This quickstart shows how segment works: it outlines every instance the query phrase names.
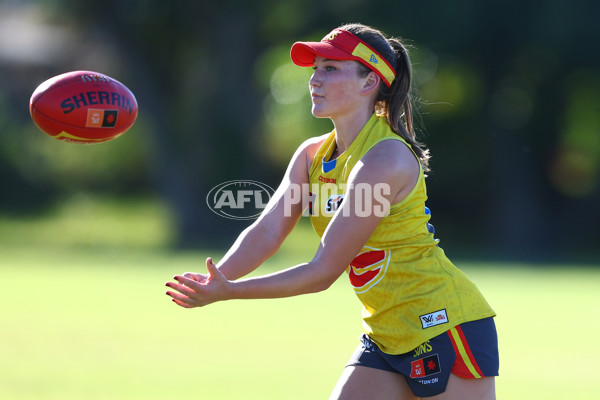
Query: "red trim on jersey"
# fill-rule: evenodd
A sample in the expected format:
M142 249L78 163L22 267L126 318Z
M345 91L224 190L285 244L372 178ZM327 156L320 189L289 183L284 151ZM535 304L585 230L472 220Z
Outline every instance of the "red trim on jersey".
M374 279L378 275L381 270L381 267L368 271L361 272L361 270L377 264L385 259L385 251L381 250L376 251L371 251L360 254L350 263L351 269L350 267L349 273L350 281L353 287L360 288L364 286Z

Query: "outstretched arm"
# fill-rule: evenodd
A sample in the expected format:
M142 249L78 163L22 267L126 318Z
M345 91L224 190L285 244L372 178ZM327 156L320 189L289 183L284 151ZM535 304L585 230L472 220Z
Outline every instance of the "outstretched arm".
M303 211L303 206L301 201L290 203L288 199L298 198L297 189L308 183L308 170L315 152L324 138L320 137L307 140L297 149L288 166L281 183L259 218L239 235L237 239L216 266L222 274L230 280L235 280L248 274L253 271L276 252L294 227L301 216ZM205 282L209 275L189 272L182 275L187 278L199 282Z
M280 215L282 209L280 205L286 197L286 191L290 190L291 183L288 179L284 179L258 220L244 230L218 263L217 267L224 276L231 280L235 280L252 272L279 250L281 245L296 224L303 210L294 210L287 215ZM208 278L207 274L188 272L182 276L202 283Z
M311 261L274 273L257 277L231 281L208 258L207 267L210 276L206 282L197 282L182 276L175 276L176 282L168 282L167 286L176 291L167 292L179 306L189 308L202 306L218 301L232 299L275 298L292 296L325 290L339 277L362 248L378 225L382 217L380 212L364 213L364 205L368 203L364 197L366 193L355 189L365 185L383 184L388 186L390 190L376 198L372 190L370 201L373 210L385 207L402 199L414 186L419 173L418 164L410 151L401 143L396 142L383 146L378 145L372 150L356 165L349 179L347 191L342 205L333 218L325 232L315 256ZM362 205L359 213L355 207L358 201ZM398 150L402 156L398 157Z

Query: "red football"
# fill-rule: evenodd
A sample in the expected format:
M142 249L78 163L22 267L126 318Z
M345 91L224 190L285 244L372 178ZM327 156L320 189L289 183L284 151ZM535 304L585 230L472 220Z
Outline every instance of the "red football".
M53 77L39 85L31 96L29 107L32 118L38 127L48 135L59 140L76 143L95 143L104 142L115 138L127 131L135 122L138 111L137 102L132 92L125 85L110 77L93 71L73 71Z

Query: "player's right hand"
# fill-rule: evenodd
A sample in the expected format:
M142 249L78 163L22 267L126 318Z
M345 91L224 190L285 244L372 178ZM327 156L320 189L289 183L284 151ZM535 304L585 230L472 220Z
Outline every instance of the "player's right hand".
M187 272L182 275L187 278L188 278L200 283L205 283L207 280L209 276L208 274L203 274L191 272Z

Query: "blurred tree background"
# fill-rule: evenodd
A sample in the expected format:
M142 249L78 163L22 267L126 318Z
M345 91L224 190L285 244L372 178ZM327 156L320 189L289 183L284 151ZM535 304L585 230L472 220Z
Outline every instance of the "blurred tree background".
M419 129L433 156L428 188L434 224L445 248L475 256L548 260L570 257L597 260L600 237L600 34L596 24L600 9L598 2L545 0L489 2L459 0L452 2L416 2L349 0L164 1L160 0L0 0L0 215L13 218L39 215L78 196L100 196L128 200L148 197L166 205L174 223L173 246L196 247L227 243L247 224L218 217L209 210L204 199L212 186L233 179L253 179L276 187L295 148L305 139L331 130L331 123L311 117L307 83L311 70L294 66L289 59L289 47L296 40L318 40L341 23L363 22L410 41L419 95ZM102 72L126 84L138 99L140 115L132 130L114 142L89 146L71 145L48 138L35 127L28 114L28 98L39 83L59 73L81 69Z

